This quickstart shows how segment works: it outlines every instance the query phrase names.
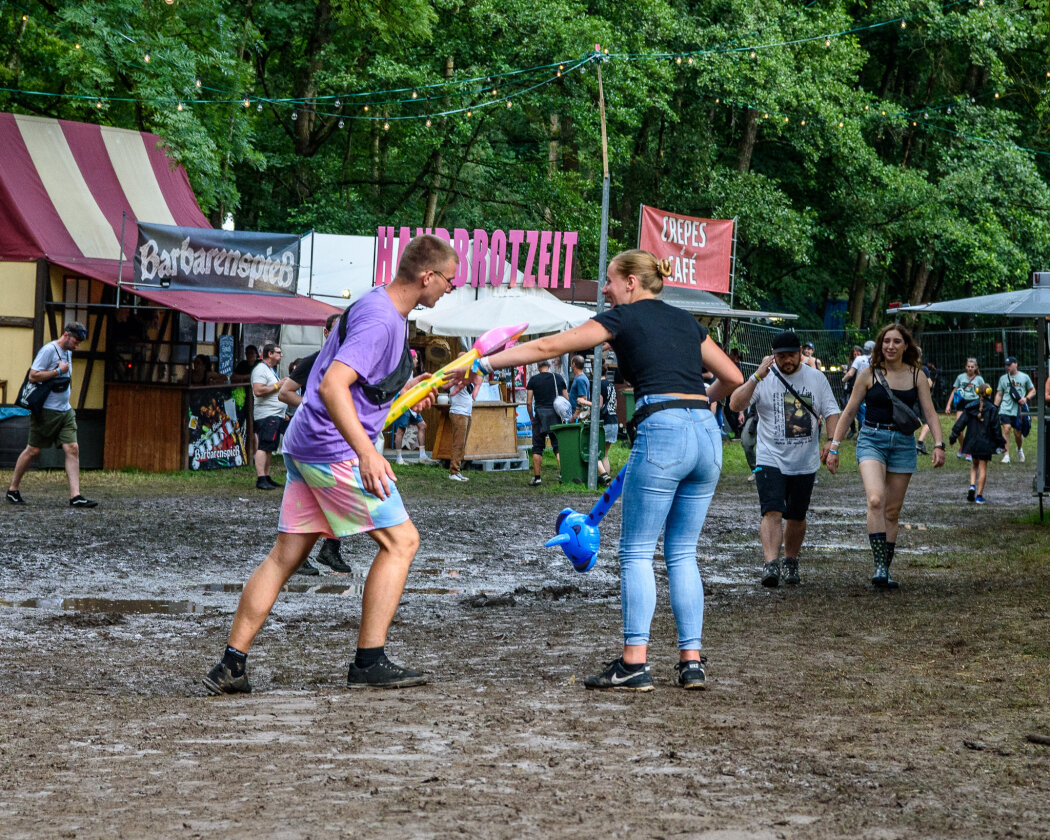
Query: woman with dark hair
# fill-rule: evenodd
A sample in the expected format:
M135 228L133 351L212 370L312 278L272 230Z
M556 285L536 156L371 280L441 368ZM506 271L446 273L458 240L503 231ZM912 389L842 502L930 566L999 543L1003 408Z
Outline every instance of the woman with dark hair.
M889 324L880 331L876 339L870 366L858 374L850 399L837 424L837 429L847 429L863 402L866 407L866 416L857 437L857 454L859 469L867 497L867 528L874 561L873 585L877 588L896 588L900 585L889 574L897 537L899 515L911 476L917 469L917 455L913 430L909 433L902 432L894 421L894 403L886 389L918 415L917 404L932 431L935 441L932 459L934 467L943 467L945 446L937 414L932 402L928 380L921 372L921 351L908 330L900 324ZM825 443L825 464L833 474L838 468L839 439Z
M741 373L692 315L657 298L670 271L670 260L659 261L648 251L630 250L612 259L602 293L612 308L568 332L531 341L478 361L477 368L486 373L598 346L610 341L625 379L633 384L636 401L637 434L625 471L619 551L623 629L623 654L584 681L586 688L649 691L654 687L646 654L656 601L656 584L652 559L662 530L672 609L678 629L677 685L687 689L704 689L706 677L700 653L704 595L697 560L697 541L721 471L722 437L710 407L742 383ZM706 389L702 375L704 367L714 373L718 381Z

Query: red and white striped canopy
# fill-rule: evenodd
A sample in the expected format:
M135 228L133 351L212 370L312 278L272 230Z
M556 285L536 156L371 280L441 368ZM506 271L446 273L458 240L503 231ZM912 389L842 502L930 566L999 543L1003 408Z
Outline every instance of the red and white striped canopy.
M166 156L161 138L151 133L2 112L0 126L0 260L23 261L42 259L115 286L121 258L121 226L125 223L122 281L132 280L131 258L136 245L136 223L141 222L192 227L212 227L199 207L184 169ZM322 324L334 308L317 300L291 295L228 294L136 288L138 296L183 311L198 320L250 323Z

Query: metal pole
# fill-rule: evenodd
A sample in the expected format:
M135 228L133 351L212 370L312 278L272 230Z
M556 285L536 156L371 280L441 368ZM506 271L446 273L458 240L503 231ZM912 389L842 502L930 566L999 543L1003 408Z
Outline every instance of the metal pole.
M610 182L608 158L605 105L601 67L600 54L596 45L597 74L599 91L599 108L602 148L603 176L598 279L596 309L599 314L603 311L604 298L602 294L606 279ZM592 366L591 385L591 404L589 448L589 455L587 475L587 485L590 490L597 489L597 463L600 456L598 442L600 423L600 382L602 374L602 345L594 347L594 362Z
M730 278L731 282L730 299L730 307L733 308L735 304L735 272L737 241L737 217L734 217L733 222L732 252L731 259L731 271Z
M314 263L314 256L315 230L311 229L309 233L311 239L310 256L310 271L308 281L308 297L312 297L312 282Z
M1037 322L1037 339L1038 343L1037 364L1037 384L1036 397L1038 406L1037 417L1037 459L1036 488L1040 501L1040 521L1042 521L1042 511L1043 493L1047 489L1046 478L1046 453L1047 449L1046 432L1046 401L1039 392L1045 389L1047 374L1047 317L1040 317Z
M120 309L120 296L122 280L122 269L124 258L125 224L126 220L126 211L122 211L122 218L120 250L118 261L118 271L116 297L116 309Z

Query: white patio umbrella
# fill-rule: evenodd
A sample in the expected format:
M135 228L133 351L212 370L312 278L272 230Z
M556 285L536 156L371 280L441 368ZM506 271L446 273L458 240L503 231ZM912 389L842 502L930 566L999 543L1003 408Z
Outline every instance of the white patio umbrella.
M593 312L584 307L562 302L544 288L483 287L478 289L465 286L443 297L433 309L416 309L408 316L420 331L442 336L475 337L492 328L526 322L530 325L525 334L534 335L554 333L582 324L593 316Z

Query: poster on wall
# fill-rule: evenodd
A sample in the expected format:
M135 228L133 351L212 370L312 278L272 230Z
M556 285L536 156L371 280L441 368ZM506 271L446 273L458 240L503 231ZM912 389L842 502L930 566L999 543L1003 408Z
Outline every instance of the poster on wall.
M238 417L238 391L243 403L245 389L213 388L195 388L188 391L189 408L188 413L189 438L188 451L190 470L208 470L243 466L247 461L244 442L243 426Z
M642 205L639 230L639 248L650 251L659 259L670 258L672 274L665 281L665 285L721 293L729 293L733 254L734 220L714 220L681 215Z

